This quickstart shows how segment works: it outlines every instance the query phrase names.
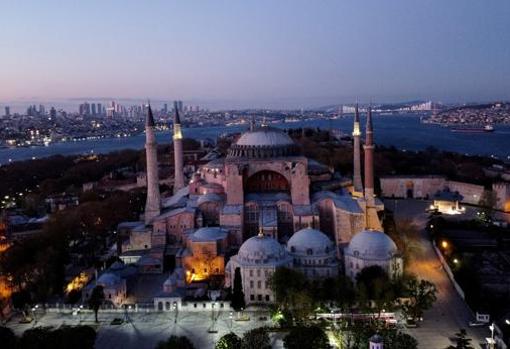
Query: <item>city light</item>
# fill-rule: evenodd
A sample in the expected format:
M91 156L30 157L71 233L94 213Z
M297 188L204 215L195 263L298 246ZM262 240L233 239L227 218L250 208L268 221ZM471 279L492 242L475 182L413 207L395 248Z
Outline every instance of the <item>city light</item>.
M441 243L442 248L447 249L449 245L447 241L445 240L444 239Z

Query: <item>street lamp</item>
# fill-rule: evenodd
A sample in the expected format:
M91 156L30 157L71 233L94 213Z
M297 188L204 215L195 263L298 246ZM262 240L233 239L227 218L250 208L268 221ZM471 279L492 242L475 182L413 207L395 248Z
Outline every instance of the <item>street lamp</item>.
M510 325L510 320L509 319L505 319L505 323L508 325Z
M178 311L177 304L174 300L173 305L173 307L175 315L174 319L174 323L178 323L177 322Z
M494 338L494 334L495 326L493 322L489 327L489 328L491 331L491 338L490 347L493 348L494 348L494 342L495 344Z
M441 245L444 249L448 248L449 245L447 241L445 240L444 239L441 243Z
M79 321L81 324L82 320L82 315L83 309L83 305L80 305L78 312L79 312Z
M232 310L229 314L230 324L230 329L232 332L233 324L233 313Z

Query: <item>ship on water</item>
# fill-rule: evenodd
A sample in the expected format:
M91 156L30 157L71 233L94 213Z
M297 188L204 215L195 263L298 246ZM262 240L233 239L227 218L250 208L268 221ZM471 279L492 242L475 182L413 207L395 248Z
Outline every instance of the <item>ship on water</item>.
M460 126L452 127L451 130L452 132L473 133L487 133L494 132L494 127L491 125L486 125L482 127L480 126Z

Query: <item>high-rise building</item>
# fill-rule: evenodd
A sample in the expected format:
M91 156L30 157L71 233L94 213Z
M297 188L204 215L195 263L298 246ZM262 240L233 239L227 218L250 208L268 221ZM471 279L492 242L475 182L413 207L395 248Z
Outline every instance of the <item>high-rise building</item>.
M101 103L97 103L97 114L101 115L103 114L102 105Z
M52 106L50 110L50 116L52 117L56 117L57 113L56 109Z
M93 103L91 105L91 111L92 115L96 115L96 105L97 104Z
M5 108L5 116L9 117L10 115L10 108L11 107L7 106Z
M168 105L169 104L165 103L163 109L163 113L166 114L168 113Z
M39 107L39 115L44 115L45 113L45 109L44 105L40 104Z

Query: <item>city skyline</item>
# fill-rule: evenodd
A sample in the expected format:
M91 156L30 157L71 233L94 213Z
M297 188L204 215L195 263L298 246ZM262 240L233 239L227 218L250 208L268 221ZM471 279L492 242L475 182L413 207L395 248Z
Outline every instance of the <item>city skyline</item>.
M87 100L86 96L119 96L112 99L169 100L180 99L212 109L235 108L308 108L360 100L382 102L399 102L419 99L461 103L510 99L510 65L510 39L506 33L506 20L510 13L510 4L504 1L481 2L471 1L432 2L423 3L403 1L379 2L323 2L316 4L303 2L253 3L212 2L200 4L155 1L148 4L112 1L105 4L96 1L76 4L47 1L42 3L30 2L5 6L0 17L6 29L0 34L5 51L0 68L0 105L10 105L15 112L16 103L42 103L50 105L52 100L65 101L80 99L76 105Z

